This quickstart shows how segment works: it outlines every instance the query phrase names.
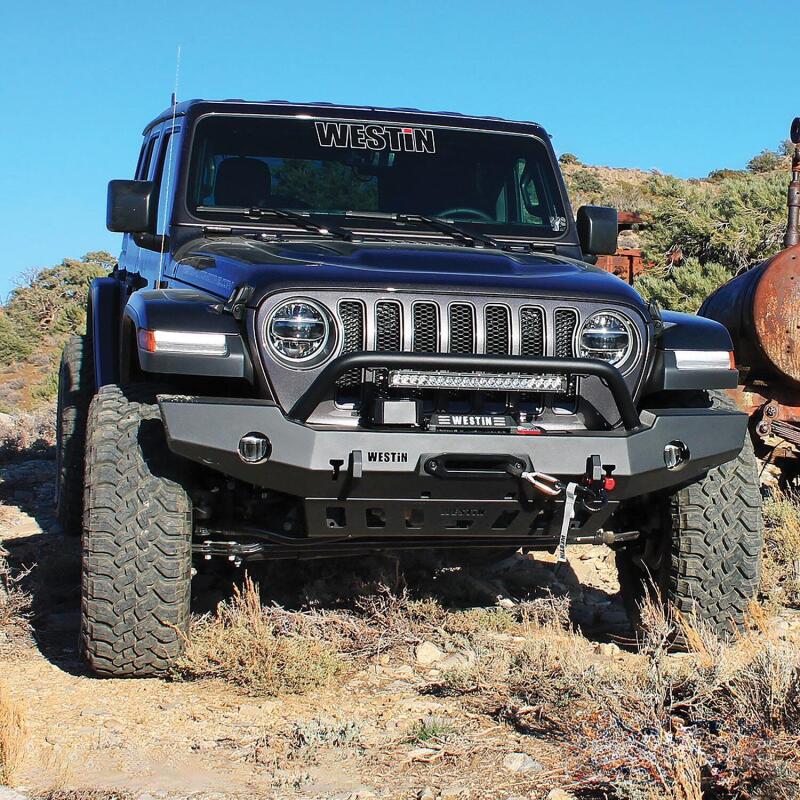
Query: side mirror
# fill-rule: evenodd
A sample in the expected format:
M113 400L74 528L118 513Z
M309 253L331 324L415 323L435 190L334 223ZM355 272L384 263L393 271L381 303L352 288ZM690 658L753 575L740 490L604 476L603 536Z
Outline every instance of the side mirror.
M583 206L578 209L577 216L577 227L580 244L584 255L612 255L617 251L618 231L618 215L615 209L609 207L595 206Z
M152 233L155 229L156 210L158 199L154 181L112 180L108 186L107 209L107 229L113 232L132 233Z
M800 144L800 117L796 117L793 121L791 126L790 135L791 141L795 144Z

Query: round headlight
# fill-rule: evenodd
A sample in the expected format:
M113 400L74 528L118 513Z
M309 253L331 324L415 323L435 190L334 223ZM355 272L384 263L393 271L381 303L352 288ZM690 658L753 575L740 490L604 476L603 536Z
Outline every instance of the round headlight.
M626 360L630 354L633 346L633 339L630 324L622 315L612 312L604 311L592 315L584 323L581 329L579 348L579 353L581 357L600 359L614 365L620 364Z
M266 344L279 359L299 364L304 364L324 356L328 351L328 346L331 335L331 325L329 313L321 306L309 300L301 299L294 299L282 303L273 310L266 323Z

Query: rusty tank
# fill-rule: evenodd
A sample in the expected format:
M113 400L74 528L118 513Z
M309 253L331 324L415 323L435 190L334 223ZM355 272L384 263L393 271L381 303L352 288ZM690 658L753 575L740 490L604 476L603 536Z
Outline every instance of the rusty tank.
M702 306L698 314L722 322L730 332L734 345L736 362L740 372L740 388L731 393L739 406L751 415L751 431L759 455L783 468L791 467L795 475L800 467L800 116L791 125L791 138L795 146L792 164L792 175L788 191L788 217L783 249L762 263L738 275L711 294Z

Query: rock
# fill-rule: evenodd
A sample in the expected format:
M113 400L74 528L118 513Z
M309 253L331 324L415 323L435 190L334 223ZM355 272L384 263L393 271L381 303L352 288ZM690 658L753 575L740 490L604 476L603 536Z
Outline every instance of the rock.
M436 796L434 790L429 787L424 787L418 795L418 800L436 800Z
M415 651L415 655L417 663L423 665L429 665L441 660L445 654L433 643L429 641L425 641L418 645Z
M407 757L407 761L427 761L439 751L431 748L418 747L410 751Z
M27 800L26 796L8 787L0 786L0 800Z
M442 670L453 669L466 666L471 663L470 659L466 656L458 653L453 653L442 659L437 665L438 668Z
M513 600L507 597L499 597L496 604L500 607L506 609L512 609L516 605Z
M546 797L546 800L575 800L574 795L560 788L556 788L551 790Z
M369 800L376 797L376 796L373 790L364 786L360 786L354 789L338 793L330 797L330 800Z
M470 790L464 783L455 783L442 789L439 794L439 800L467 800L472 795Z
M106 709L96 708L89 708L81 710L80 714L81 717L103 718L111 716L111 712Z
M608 658L616 658L621 652L620 648L616 645L612 643L600 643L595 648L595 653Z
M507 755L503 762L504 768L515 773L521 773L539 771L543 769L542 765L527 754L519 752L515 752Z

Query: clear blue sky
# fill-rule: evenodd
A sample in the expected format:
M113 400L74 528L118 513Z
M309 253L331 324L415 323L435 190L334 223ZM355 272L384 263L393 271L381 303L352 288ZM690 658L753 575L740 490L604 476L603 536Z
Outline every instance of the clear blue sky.
M132 175L143 125L168 104L174 82L176 47L182 45L179 97L314 100L451 110L539 121L552 133L557 152L572 151L589 163L657 169L683 176L701 176L718 167L742 167L756 153L785 139L791 117L800 113L799 60L791 2L763 1L577 2L526 0L499 2L399 2L191 0L128 0L2 0L0 31L0 148L4 161L0 173L0 295L5 296L19 272L102 248L119 251L119 237L104 230L106 181Z

